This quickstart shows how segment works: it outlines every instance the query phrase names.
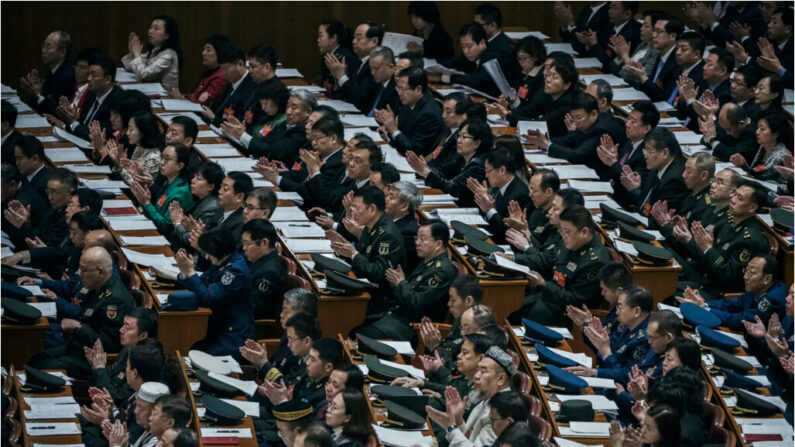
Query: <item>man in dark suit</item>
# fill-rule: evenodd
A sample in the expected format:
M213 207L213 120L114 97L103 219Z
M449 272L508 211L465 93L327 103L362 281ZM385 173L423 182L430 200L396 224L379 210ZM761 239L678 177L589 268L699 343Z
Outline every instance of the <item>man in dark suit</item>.
M637 173L642 180L646 178L647 171L644 150L644 139L649 132L659 124L660 114L652 102L644 100L636 102L627 118L626 129L627 140L622 144L615 144L609 136L603 137L597 151L597 156L604 166L596 171L600 173L601 179L609 181L614 190L613 199L627 209L634 207L634 201L622 183L621 179L625 166L633 172Z
M22 135L15 127L18 114L17 108L7 100L2 100L0 107L0 132L2 144L2 151L0 156L3 162L8 163L14 163L14 146Z
M732 101L741 107L751 119L756 119L759 112L759 108L755 102L754 89L760 78L762 70L757 67L747 65L734 72L734 76L730 79L730 90Z
M465 113L467 107L471 102L469 96L462 92L453 92L443 98L443 112L442 116L445 126L445 130L440 134L433 151L428 157L428 166L432 168L436 168L443 172L448 168L453 166L458 158L457 149L457 138L460 127L467 117Z
M218 60L221 69L228 82L219 105L214 111L203 105L202 115L208 123L218 126L229 117L233 116L239 121L244 121L248 102L252 96L255 84L245 65L245 54L238 48L230 46L219 53Z
M502 15L500 9L494 5L486 3L480 5L475 9L473 21L483 26L487 36L487 49L497 55L501 62L506 61L508 66L503 66L503 72L508 82L512 86L517 86L521 76L521 69L516 58L516 54L513 48L511 40L506 36L502 29Z
M40 140L31 135L23 135L16 143L14 147L14 158L18 169L23 178L21 189L25 190L29 190L38 194L43 200L47 201L47 195L46 190L49 177L49 172L44 152L43 145Z
M428 76L422 68L411 67L400 72L396 77L396 87L402 105L396 118L393 110L376 110L375 117L380 125L378 131L385 140L402 154L411 151L418 155L428 155L433 149L433 144L443 128L442 112L439 106L428 91Z
M765 26L760 5L763 2L751 1L745 2L721 2L720 8L717 13L713 7L699 2L690 7L685 7L685 14L699 22L701 32L718 47L725 48L727 43L738 41L744 44L748 41L750 46L751 41L755 47L758 38L764 35ZM735 34L737 27L733 33L733 26L740 25L739 29L743 31L744 37L739 37Z
M712 149L712 154L721 161L729 161L733 154L739 154L743 156L747 163L751 163L759 148L759 144L756 139L756 132L757 126L755 121L751 119L741 107L733 103L727 103L720 109L716 126L714 121L706 122L702 127L702 142Z
M330 209L334 214L335 221L341 221L345 212L342 206L343 198L350 193L369 185L371 167L381 162L383 157L380 148L367 135L356 135L352 140L355 144L345 147L343 154L344 162L346 166L337 179L324 193L327 202L335 206Z
M515 58L508 55L498 53L492 49L488 48L486 33L482 25L475 23L470 23L462 26L459 33L459 38L462 50L462 54L453 59L442 62L444 66L465 73L463 74L435 74L431 76L432 80L446 83L459 84L467 86L495 97L501 94L496 84L483 65L495 58L509 83L511 82L512 65L516 63Z
M370 54L368 61L373 80L377 88L375 96L365 112L369 117L373 117L376 110L390 108L397 111L401 103L396 89L395 72L395 57L393 51L386 47L380 46L373 49Z
M582 44L578 37L588 34L596 34L597 42L601 45L606 48L608 44L610 34L612 30L610 23L608 11L608 2L593 2L582 10L575 21L571 9L571 5L565 5L561 2L556 2L554 9L554 13L560 24L559 32L561 37L564 42L569 42L575 50L581 55L586 53L585 45Z
M265 136L256 136L252 138L250 134L246 133L241 136L241 142L245 148L243 153L256 157L266 157L272 161L279 160L288 167L297 160L299 150L308 144L307 137L306 122L317 106L317 101L314 94L306 90L293 90L290 95L285 112L286 116L286 125L283 129L276 132L272 132Z
M254 84L251 92L256 92L258 89L284 87L281 81L276 75L276 68L278 64L278 58L276 52L272 47L266 46L256 46L250 50L246 55L246 61L250 76ZM247 132L251 133L253 127L258 126L264 122L269 118L263 109L259 99L256 94L252 94L248 99L244 116L243 124Z
M76 82L73 65L66 59L71 47L71 37L68 33L58 30L49 34L44 41L41 48L42 63L48 67L43 82L37 69L35 69L20 79L20 89L29 96L26 101L38 114L54 114L61 97L72 98L74 94Z
M791 86L793 83L793 64L794 58L793 29L793 10L790 4L779 8L774 11L768 24L768 36L769 42L762 39L759 40L759 47L761 51L761 56L757 58L755 62L762 68L768 71L779 74L784 80L785 85Z
M608 7L608 15L610 24L608 40L614 36L619 36L623 37L630 47L630 55L634 52L641 39L640 34L641 24L636 21L634 17L638 9L638 2L634 1L611 1ZM601 45L595 33L579 34L578 39L585 47L585 52L583 56L594 57L602 61L603 71L607 73L611 71L611 64L616 55L614 51L608 46Z
M626 139L625 131L612 115L599 113L597 102L595 98L587 94L582 93L577 95L570 113L576 124L576 128L563 136L548 140L546 136L541 135L535 136L529 139L530 144L536 144L542 148L546 148L550 156L563 159L576 164L585 164L594 169L602 169L602 164L597 156L597 149L603 135L609 135L617 144L622 144Z
M698 120L699 116L693 104L696 99L700 102L704 101L704 94L708 89L721 106L731 101L730 75L734 68L734 58L726 50L719 48L713 48L707 57L703 66L703 85L697 89L688 88L680 89L679 101L677 105L680 118L685 117L685 125L693 130L698 130Z
M645 181L641 183L640 174L634 173L625 176L632 177L630 184L625 184L629 193L634 198L640 213L646 216L650 215L652 205L659 201L667 201L669 209L680 209L682 202L688 193L682 176L685 167L685 163L679 143L671 132L667 129L658 127L652 130L645 139L646 164L649 171Z
M510 216L508 209L510 202L516 201L522 209L533 208L530 200L528 187L524 182L516 178L515 173L517 169L513 157L506 148L498 148L487 153L485 159L485 171L490 189L473 178L468 178L467 185L474 195L475 201L482 214L489 223L489 230L493 235L493 239L499 243L504 243L507 229L503 219Z
M51 211L47 201L34 191L30 189L25 190L21 188L23 178L14 164L5 162L2 165L2 173L0 180L2 183L2 209L5 210L12 201L18 201L24 207L30 207L30 223L35 227L44 215ZM9 228L11 225L3 216L2 223L3 228Z
M379 86L374 80L369 62L370 52L375 48L380 45L384 34L384 29L374 22L364 22L355 29L352 45L353 51L359 60L358 68L350 78L347 73L347 65L353 61L340 60L333 54L326 55L326 64L336 83L340 98L355 105L363 113L369 112L379 92Z
M329 60L346 61L346 73L349 78L355 78L361 62L353 53L349 47L344 45L347 40L348 31L342 23L337 20L323 21L318 28L318 36L317 43L321 54L320 75L320 85L326 88L328 94L335 99L342 99L342 95L328 65Z
M703 56L706 43L703 36L695 32L685 32L678 38L675 54L676 62L679 68L680 73L676 86L666 101L681 111L686 105L686 101L682 101L685 93L680 85L687 82L691 89L696 91L700 90L704 87L703 80Z
M625 65L626 77L634 86L647 94L652 101L668 101L676 87L676 83L681 72L674 55L678 38L684 30L682 23L675 19L660 19L654 24L653 43L654 47L660 52L660 56L654 66L651 76L647 75L644 67L639 63L629 63Z
M68 131L85 140L89 140L90 124L95 120L108 138L113 132L110 121L110 104L112 100L121 90L114 85L116 66L111 58L101 56L90 62L88 80L88 93L77 115L71 107L59 106L56 111L58 115L63 121Z
M251 177L247 174L237 171L228 172L221 183L221 187L218 193L218 203L222 206L223 212L217 227L224 231L232 234L236 242L236 250L240 251L242 244L243 209L247 195L254 189ZM199 229L194 228L190 237L190 243L194 250L199 251L199 259L195 267L200 271L204 271L210 267L211 263L204 253L198 248L198 239L204 231L210 231L210 229L203 226Z

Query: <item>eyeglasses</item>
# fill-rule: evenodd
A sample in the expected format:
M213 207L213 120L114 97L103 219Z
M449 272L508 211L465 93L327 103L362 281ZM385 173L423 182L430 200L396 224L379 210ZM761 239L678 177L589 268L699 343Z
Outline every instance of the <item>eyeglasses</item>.
M474 140L474 139L475 138L470 135L459 133L457 137L457 139L462 140L467 140L465 139Z
M243 207L247 210L250 211L261 210L265 210L265 208L256 207L256 206L249 204L247 204Z

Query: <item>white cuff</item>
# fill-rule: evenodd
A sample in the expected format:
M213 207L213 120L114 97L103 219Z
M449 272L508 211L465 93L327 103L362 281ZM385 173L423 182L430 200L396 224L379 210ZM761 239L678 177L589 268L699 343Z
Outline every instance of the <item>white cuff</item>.
M253 139L252 135L251 135L247 133L243 133L239 139L240 142L243 147L248 148L251 141Z
M719 23L720 22L716 21L710 26L710 30L714 31L719 25Z
M449 84L451 79L451 75L449 74L442 74L441 76L441 80L444 84L445 83Z
M46 98L42 95L40 93L37 97L37 104L38 104L42 103L45 99Z
M73 131L75 131L78 126L80 125L79 121L73 121L69 126L69 128Z
M343 75L338 81L337 79L337 85L341 88L343 84L349 80L349 77L347 75Z
M492 208L486 212L486 220L490 220L493 215L497 214L497 213L496 209Z
M392 133L391 137L393 140L397 138L397 136L401 134L402 133L399 129Z

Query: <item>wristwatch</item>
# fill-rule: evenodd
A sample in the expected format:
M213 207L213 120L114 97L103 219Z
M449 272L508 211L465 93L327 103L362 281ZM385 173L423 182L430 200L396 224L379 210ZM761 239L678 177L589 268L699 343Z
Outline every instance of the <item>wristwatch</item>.
M446 434L449 435L458 427L456 425L452 425L446 428Z

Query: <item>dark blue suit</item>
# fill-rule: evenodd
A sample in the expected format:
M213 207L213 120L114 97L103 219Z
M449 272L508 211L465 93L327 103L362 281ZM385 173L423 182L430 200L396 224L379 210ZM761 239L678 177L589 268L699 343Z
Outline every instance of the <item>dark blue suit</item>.
M757 314L766 325L773 313L778 314L780 318L784 318L785 314L787 286L781 281L775 283L766 291L759 295L752 292L745 292L741 296L727 299L712 300L707 302L710 312L721 318L721 325L737 331L744 330L743 320L753 322Z
M596 377L609 378L618 381L626 381L632 366L641 364L650 350L647 331L648 317L631 331L626 329L615 331L617 334L614 345L611 339L611 346L612 354L602 360L603 367L597 369Z

